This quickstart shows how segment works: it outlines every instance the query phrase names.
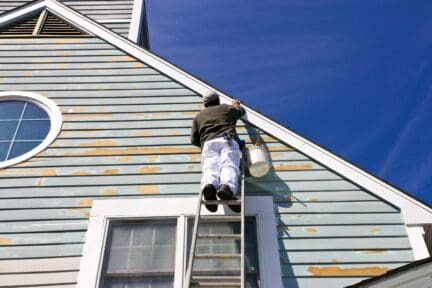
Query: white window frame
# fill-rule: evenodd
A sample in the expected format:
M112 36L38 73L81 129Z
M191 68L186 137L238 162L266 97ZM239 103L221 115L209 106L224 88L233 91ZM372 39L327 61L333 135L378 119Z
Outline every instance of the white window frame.
M161 218L177 218L174 287L181 288L184 274L185 236L185 222L187 217L192 217L196 210L197 201L196 197L147 197L143 199L121 199L97 200L93 202L83 254L80 265L77 288L97 288L101 277L102 263L108 230L109 221L114 220ZM256 220L260 286L266 288L275 288L282 287L282 279L278 248L275 213L272 196L245 196L246 216L254 216ZM218 211L214 214L203 208L203 215L228 215L233 214L225 206L222 210L219 206Z
M7 91L3 92L0 92L0 103L4 101L22 101L32 103L36 105L42 109L48 114L50 121L50 130L44 140L37 146L31 150L17 157L4 161L0 161L0 169L22 162L28 159L42 151L52 143L60 133L63 121L61 112L59 108L55 102L39 94L33 92L19 91Z

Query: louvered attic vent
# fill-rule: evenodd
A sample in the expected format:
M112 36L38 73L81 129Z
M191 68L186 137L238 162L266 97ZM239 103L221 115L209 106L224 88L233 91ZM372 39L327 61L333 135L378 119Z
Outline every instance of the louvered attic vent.
M68 23L58 18L54 15L46 10L44 10L39 14L23 21L22 20L18 23L13 23L7 26L0 29L0 36L31 36L35 37L48 36L82 36L87 34L79 30Z

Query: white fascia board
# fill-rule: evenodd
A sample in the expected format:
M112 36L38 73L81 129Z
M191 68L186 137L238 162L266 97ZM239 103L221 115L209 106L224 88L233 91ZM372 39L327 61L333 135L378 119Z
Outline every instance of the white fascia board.
M134 0L133 6L132 17L129 30L128 39L129 39L135 43L137 43L138 39L142 14L143 2L143 0Z
M0 17L0 25L3 25L8 23L8 22L17 20L21 17L28 15L28 14L37 10L41 9L46 6L46 1L42 1L40 2L36 2L32 5L27 6L20 8L22 9L17 9L9 13L7 13L2 17Z
M247 113L246 119L256 126L296 149L326 166L342 176L398 207L402 210L403 217L406 225L410 225L432 223L432 208L429 207L362 170L328 151L309 141L299 135L251 109L245 106ZM63 4L53 0L46 0L31 6L27 8L30 12L45 5L61 16L66 20L83 29L92 33L134 57L151 66L184 85L202 95L210 91L216 91L221 97L222 102L230 102L232 98L195 77L189 74L165 60L127 40L92 20L73 10ZM2 23L4 17L18 17L18 13L12 13L0 18L0 23Z

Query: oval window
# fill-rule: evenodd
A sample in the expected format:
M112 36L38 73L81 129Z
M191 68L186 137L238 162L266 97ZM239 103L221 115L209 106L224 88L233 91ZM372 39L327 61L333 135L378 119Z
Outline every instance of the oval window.
M4 92L0 93L0 168L8 166L22 161L29 158L42 150L54 140L60 130L61 124L61 114L54 102L40 95L33 93L12 91L10 92Z

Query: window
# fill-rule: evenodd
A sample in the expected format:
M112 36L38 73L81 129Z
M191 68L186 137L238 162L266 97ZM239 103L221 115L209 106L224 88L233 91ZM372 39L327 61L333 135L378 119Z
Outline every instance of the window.
M54 140L60 130L61 124L61 114L57 106L50 100L38 94L26 92L13 92L4 92L0 93L0 168L15 164L27 159L32 156L41 151Z
M197 198L149 197L144 199L129 199L95 200L93 204L78 279L78 287L114 287L118 288L135 287L154 288L169 287L182 288L188 254L186 243L191 239L193 217ZM248 215L246 227L246 259L247 287L282 287L275 218L273 207L273 200L271 196L246 196L246 214ZM198 252L226 253L238 252L239 240L222 240L211 239L196 243ZM233 273L237 273L238 260L218 258L196 262L202 273L216 273L220 270L233 267ZM232 233L240 229L237 223L213 221L200 223L201 232ZM219 209L218 214L228 214Z
M100 287L172 287L174 276L176 219L168 219L166 220L119 221L113 221L110 226L104 260L105 260Z

